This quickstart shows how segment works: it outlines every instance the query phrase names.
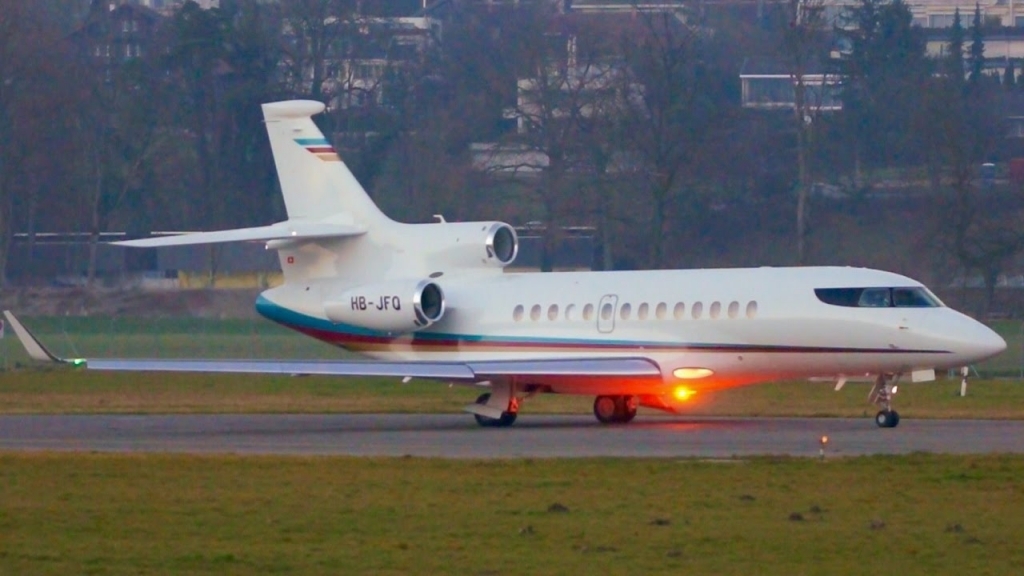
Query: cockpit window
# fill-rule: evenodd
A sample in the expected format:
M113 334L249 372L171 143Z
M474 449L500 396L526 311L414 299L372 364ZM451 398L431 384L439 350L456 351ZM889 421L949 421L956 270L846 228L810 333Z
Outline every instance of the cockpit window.
M938 307L942 305L938 299L928 291L922 288L892 288L892 298L894 307Z
M865 288L829 288L815 289L815 293L819 300L827 304L848 307L879 308L895 307L904 308L942 307L942 303L924 287L904 287L896 288L874 287Z
M890 307L892 306L891 290L886 288L867 288L862 290L858 304L859 307L869 307L873 308Z

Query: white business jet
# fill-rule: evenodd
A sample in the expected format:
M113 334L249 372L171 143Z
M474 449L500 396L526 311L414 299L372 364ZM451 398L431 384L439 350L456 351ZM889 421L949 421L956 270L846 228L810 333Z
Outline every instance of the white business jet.
M694 394L783 379L827 379L840 388L847 380L867 378L875 382L870 399L881 407L875 422L881 427L895 427L900 419L891 402L899 379L933 380L937 369L959 367L991 357L1006 349L1005 341L986 326L943 305L925 286L905 276L863 268L821 267L554 273L504 273L518 253L515 229L502 222L403 224L391 220L376 207L311 118L325 109L318 101L285 101L262 106L289 219L269 226L118 242L125 247L153 247L255 240L278 252L285 283L260 295L255 308L265 317L307 335L365 355L364 361L109 359L66 360L53 355L7 311L7 320L35 359L81 364L96 370L180 371L404 377L486 386L490 390L466 408L482 426L508 426L515 420L522 401L537 393L594 395L593 413L602 424L632 421L639 405L675 412Z

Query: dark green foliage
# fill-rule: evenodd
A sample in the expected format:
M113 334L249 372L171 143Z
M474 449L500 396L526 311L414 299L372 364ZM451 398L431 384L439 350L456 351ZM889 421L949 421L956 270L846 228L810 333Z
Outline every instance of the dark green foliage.
M983 23L980 10L980 6L976 3L975 10L970 30L971 40L969 56L970 65L969 80L973 85L981 82L985 63L983 29Z
M963 58L965 33L958 6L954 13L954 20L949 32L949 43L948 50L946 54L946 68L947 74L952 80L961 82L965 79L965 74Z
M925 55L925 42L920 28L913 26L911 11L901 0L861 0L858 4L846 10L845 19L848 28L837 32L850 45L849 54L838 63L838 72L844 78L842 96L847 129L855 144L854 150L870 166L903 166L920 161L919 144L911 127L920 107L921 87L930 75L931 66Z

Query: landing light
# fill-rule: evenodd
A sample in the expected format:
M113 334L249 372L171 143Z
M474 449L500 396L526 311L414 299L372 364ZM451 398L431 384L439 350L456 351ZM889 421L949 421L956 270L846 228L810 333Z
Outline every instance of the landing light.
M673 374L676 379L687 380L701 379L713 375L713 371L707 368L687 367L682 368L678 368L673 371Z
M674 389L673 394L676 399L680 401L686 401L690 399L695 393L692 389L685 387L680 386Z

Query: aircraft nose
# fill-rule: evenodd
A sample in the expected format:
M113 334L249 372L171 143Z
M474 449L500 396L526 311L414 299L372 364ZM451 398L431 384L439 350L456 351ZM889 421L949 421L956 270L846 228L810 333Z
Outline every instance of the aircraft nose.
M980 322L972 321L971 329L964 330L958 339L960 342L961 352L966 358L967 362L977 362L994 356L1004 351L1007 346L1006 341L994 331Z

